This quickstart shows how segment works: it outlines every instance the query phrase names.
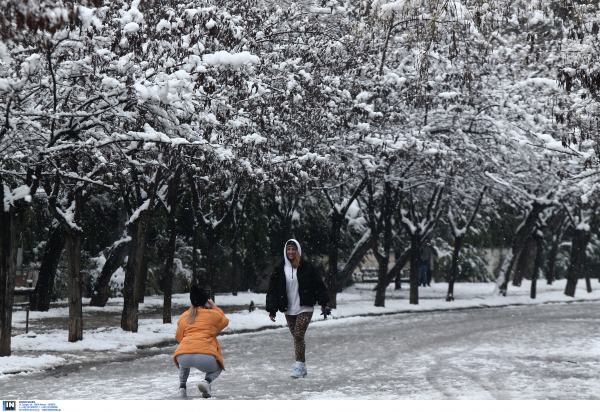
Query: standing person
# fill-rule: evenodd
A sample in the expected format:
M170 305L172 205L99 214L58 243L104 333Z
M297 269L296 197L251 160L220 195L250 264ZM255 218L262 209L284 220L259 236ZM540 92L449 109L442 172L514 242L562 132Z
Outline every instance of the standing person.
M220 345L216 338L217 334L227 326L229 322L221 309L217 307L204 290L195 285L191 287L190 298L192 307L181 315L177 323L176 340L180 342L174 354L174 361L179 369L179 377L180 383L179 396L183 398L187 397L186 384L191 366L206 373L205 379L197 386L205 399L211 397L211 384L220 374L224 368Z
M266 309L271 320L275 323L276 311L284 312L287 323L294 340L296 362L291 377L296 378L304 378L308 375L305 360L305 334L312 317L315 303L318 302L324 310L328 309L329 296L325 284L311 263L301 258L301 247L295 239L287 240L284 250L284 259L274 270L271 276L266 297Z
M425 245L422 245L420 249L419 264L418 270L419 280L419 286L426 286L428 283L428 273L432 256L431 244L429 240L427 240Z

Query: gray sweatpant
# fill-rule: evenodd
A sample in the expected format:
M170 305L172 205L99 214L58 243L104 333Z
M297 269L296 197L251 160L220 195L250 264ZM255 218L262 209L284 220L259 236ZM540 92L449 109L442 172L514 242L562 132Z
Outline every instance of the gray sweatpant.
M222 369L215 356L207 354L194 353L190 354L183 354L177 355L176 359L179 364L179 376L180 384L186 384L190 372L190 368L193 367L201 371L206 373L205 379L210 382L214 381L221 373Z

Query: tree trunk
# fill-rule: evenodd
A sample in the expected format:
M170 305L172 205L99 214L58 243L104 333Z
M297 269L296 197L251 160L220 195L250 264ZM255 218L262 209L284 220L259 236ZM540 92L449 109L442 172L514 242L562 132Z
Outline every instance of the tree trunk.
M197 260L197 226L194 222L193 232L192 243L192 284L194 285L198 285L199 283L198 275Z
M142 256L142 265L140 269L139 286L137 290L137 296L136 294L137 303L144 303L147 282L148 270L148 257L146 251L146 243L144 246L144 252Z
M555 279L555 271L556 259L560 242L562 237L557 234L553 234L553 239L551 247L549 251L547 259L546 279L548 285L551 285Z
M565 291L565 295L574 297L579 276L582 274L586 277L586 281L589 277L587 262L586 250L590 237L590 232L574 228L572 242L571 260L567 276L567 283Z
M12 309L14 301L14 293L18 245L20 238L22 225L25 211L28 206L24 199L18 200L5 211L4 195L4 191L11 188L5 187L0 174L0 205L4 206L0 208L0 357L11 355ZM38 165L35 170L35 177L32 169L27 169L27 174L26 183L29 187L31 193L35 194L39 184L39 179L41 172L41 166Z
M0 214L0 305L0 356L11 356L11 350L12 309L14 300L15 274L11 272L9 267L10 255L10 240L11 236L10 225L10 217L8 213L2 211Z
M447 294L446 301L454 301L454 283L458 276L458 265L460 250L462 246L463 240L463 236L459 236L455 238L454 247L452 258L452 262L450 271L448 277L448 290Z
M387 253L381 260L379 263L378 274L378 283L376 288L375 307L385 307L385 295L387 284L387 278L389 263L389 256Z
M510 278L510 274L517 258L525 245L526 242L536 228L537 221L540 214L547 206L536 202L533 204L532 209L527 216L516 232L511 245L511 249L503 261L497 281L497 289L499 294L506 297L508 284Z
M14 300L14 293L16 270L16 264L21 225L22 221L22 212L15 207L11 206L8 212L4 211L0 211L0 297L2 297L0 304L0 356L11 356L12 309Z
M464 227L462 231L459 231L454 221L453 213L451 208L449 208L448 214L450 226L451 226L454 237L454 246L451 269L448 278L448 289L446 301L454 301L454 283L458 276L458 263L460 252L464 238L476 217L486 191L488 186L484 186L481 191L479 199L474 209L469 220Z
M329 307L334 309L337 308L338 272L339 248L340 233L342 222L345 216L342 216L333 209L332 214L329 248L329 276L327 285L330 297Z
M340 209L331 198L327 190L324 193L331 207L331 229L329 235L329 265L328 278L326 282L330 298L329 308L337 308L337 293L341 292L351 278L355 269L362 260L364 256L370 248L371 240L369 236L364 235L355 247L347 261L340 271L338 267L339 259L339 251L340 231L347 212L351 205L366 186L368 179L364 178L359 185L355 188L350 196L346 201L345 206ZM344 190L340 187L340 197L342 197Z
M174 272L174 259L177 235L176 228L176 223L174 213L173 216L169 216L167 223L167 231L169 234L169 240L167 245L165 269L164 290L163 317L163 323L171 323L171 307L172 291Z
M62 227L59 225L51 230L45 247L37 282L34 292L31 297L30 311L42 311L46 312L49 310L52 292L58 264L64 247L66 242Z
M178 168L173 178L169 181L168 186L167 200L168 204L167 217L167 231L169 235L169 240L167 245L165 269L163 312L163 324L172 322L171 308L172 304L172 290L174 274L174 258L177 238L176 223L177 194L180 177L180 169Z
M341 293L336 290L329 289L328 291L330 300L328 306L333 309L337 308L337 294L339 293Z
M215 287L215 281L217 269L217 264L216 263L218 251L218 242L217 238L213 234L205 233L207 240L208 245L207 249L206 260L205 283L205 287L208 287L214 295Z
M395 285L394 290L401 290L401 271L399 271L395 278Z
M528 267L531 260L531 255L533 251L534 246L536 242L533 235L526 240L525 245L522 250L517 260L515 271L512 284L517 287L521 287L522 280L527 272Z
M237 233L234 237L232 244L232 270L231 287L232 295L236 297L238 292L239 286L239 275L238 252L238 237Z
M406 264L409 260L410 262L411 250L409 249L403 253L399 258L397 258L394 265L387 275L387 283L386 288L393 281L400 278L402 269Z
M233 296L237 296L238 291L240 286L240 268L238 255L239 249L239 234L241 230L241 223L236 221L234 232L234 236L232 244L232 269L231 288Z
M388 272L392 235L392 215L398 200L398 192L395 191L390 182L385 182L382 197L382 205L380 215L376 217L375 209L374 192L371 181L367 183L368 194L367 211L367 220L369 224L371 232L371 244L373 253L378 263L378 282L376 288L375 307L385 307L385 294L388 283ZM380 249L379 236L382 235L382 244Z
M565 295L569 296L574 297L579 274L577 269L579 265L578 259L579 245L579 240L578 231L575 229L572 238L571 259L570 264L567 275L567 283L565 291Z
M69 321L68 342L76 342L83 339L82 334L83 330L82 319L82 282L80 270L81 266L81 249L82 237L72 234L66 234L66 246L68 261L68 285L69 307Z
M238 256L239 248L239 240L240 234L243 228L244 218L244 213L248 200L248 196L245 196L243 201L241 210L236 218L233 219L233 227L234 235L232 243L232 269L231 288L233 296L237 296L241 281L240 276L240 268Z
M57 204L57 199L60 189L60 175L57 170L53 191L49 199L49 208L51 213L60 224L63 230L66 240L66 244L68 268L68 277L67 281L68 287L69 321L68 342L76 342L83 339L82 310L82 289L81 266L81 247L84 235L80 226L81 211L85 203L91 192L84 190L83 186L76 187L67 194L71 204L70 210L72 211L71 218L67 219L64 213Z
M108 300L110 292L110 280L113 274L122 264L128 254L130 240L122 240L116 246L112 248L99 276L94 285L94 289L91 297L90 306L99 307L104 307Z
M411 243L410 266L410 293L409 304L418 304L418 268L420 253L420 244L418 235L411 235Z
M563 235L567 226L567 221L563 215L557 215L553 220L551 227L552 231L552 241L550 249L547 256L547 262L545 274L548 285L551 285L555 279L555 272L556 258L558 251L559 246L561 241L562 241Z
M345 288L349 280L351 279L355 269L360 263L371 246L370 231L361 238L345 264L342 269L338 271L337 280L337 288L328 290L330 297L329 307L333 308L337 307L337 295L339 293ZM336 306L330 306L334 303Z
M536 253L534 262L534 266L532 274L532 278L530 296L531 300L536 298L536 288L537 280L539 276L539 272L542 264L543 254L543 240L541 236L534 236L536 248Z
M130 243L128 258L123 291L124 305L122 313L121 324L122 329L126 331L137 332L138 328L138 307L142 276L142 271L144 267L144 258L146 246L147 234L150 217L150 213L143 211L135 222L129 225L128 230L132 239Z

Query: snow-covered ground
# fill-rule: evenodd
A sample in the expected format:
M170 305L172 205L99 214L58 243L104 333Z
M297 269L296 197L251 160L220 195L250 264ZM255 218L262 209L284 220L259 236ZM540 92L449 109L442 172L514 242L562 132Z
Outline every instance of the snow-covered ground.
M104 359L112 355L133 354L141 348L173 343L178 317L173 317L171 324L163 324L161 319L140 319L138 333L126 332L115 326L100 327L92 330L85 330L82 341L71 343L67 342L68 308L58 307L46 312L30 312L30 321L42 321L46 319L64 319L64 328L39 331L34 330L12 337L13 356L0 359L0 379L5 378L10 374L48 369L61 365L79 363L93 356L99 356ZM537 299L529 299L530 282L525 280L520 288L509 287L507 297L495 296L494 291L495 283L460 283L455 285L455 302L446 302L447 283L438 283L426 288L419 288L420 305L410 305L408 301L408 286L404 284L402 290L395 291L392 284L388 289L385 307L374 307L373 284L357 284L338 295L338 307L327 322L342 322L344 318L361 316L474 308L499 307L514 305L537 305L547 303L600 300L600 286L597 281L593 282L594 291L587 294L584 282L579 282L575 299L564 295L565 280L556 281L553 285L546 285L544 280L538 282ZM278 315L275 324L270 321L264 309L265 295L247 292L236 295L216 295L217 306L245 308L253 301L258 307L253 313L245 309L226 314L230 322L225 334L256 331L276 327L285 327L285 319L282 313ZM122 298L111 299L105 308L89 307L89 300L84 302L84 322L95 314L120 314L122 307ZM162 296L145 297L145 303L140 305L140 313L162 308ZM186 307L189 303L189 294L173 295L173 306ZM13 313L13 327L25 328L25 311ZM312 321L323 321L317 307Z
M404 313L386 316L357 316L311 324L306 335L306 362L309 375L304 379L291 379L290 374L294 364L293 340L288 330L282 328L242 334L231 334L219 337L226 369L212 385L213 396L218 400L291 399L331 400L358 399L521 399L600 399L600 321L597 301L487 308L479 310L440 311ZM0 382L1 391L5 399L114 399L123 400L156 399L175 400L178 387L178 371L173 361L174 344L161 348L139 349L136 354L119 354L120 359L87 359L45 372L11 375ZM203 401L197 388L204 374L192 369L188 383L188 400ZM432 404L413 406L433 409ZM531 404L518 410L531 409ZM359 404L349 409L365 407Z

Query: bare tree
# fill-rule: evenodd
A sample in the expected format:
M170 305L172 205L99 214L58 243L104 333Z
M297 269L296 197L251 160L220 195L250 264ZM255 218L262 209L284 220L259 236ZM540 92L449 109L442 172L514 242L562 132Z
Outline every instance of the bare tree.
M400 190L393 187L392 183L388 181L384 181L380 190L379 199L379 207L376 205L375 192L372 179L368 179L367 186L366 215L371 234L371 246L372 252L378 263L378 280L374 305L377 307L385 307L385 290L387 284L390 255L392 246L393 226L393 222L392 217L400 200ZM380 211L376 216L376 210Z
M463 244L466 234L473 223L477 215L487 188L485 185L481 190L480 195L471 214L471 216L462 229L459 229L454 219L454 215L451 208L448 209L448 220L454 239L454 246L450 271L448 274L448 289L446 301L454 301L454 284L458 274L458 265L460 250Z
M503 261L497 280L497 289L501 295L506 296L508 283L510 278L510 274L515 263L529 238L536 229L541 213L553 204L550 200L552 193L548 193L545 197L537 198L530 201L526 210L524 219L517 229L514 235L509 252Z
M0 296L2 298L0 302L0 356L11 356L12 305L13 307L18 244L21 233L24 216L28 206L29 193L37 191L41 169L38 165L35 169L28 167L24 181L24 185L19 186L17 191L11 189L12 184L0 173L0 182L2 186L0 218Z
M406 210L404 206L400 206L399 213L401 217L401 221L409 236L411 241L410 266L410 304L418 304L418 272L421 244L425 237L429 235L437 223L443 211L442 202L444 191L444 186L437 184L432 193L425 211L421 214L413 196L408 196Z
M339 280L347 277L341 274L338 265L339 260L340 240L341 230L349 209L352 204L358 197L367 184L368 179L364 178L359 183L351 192L349 198L344 198L341 203L335 203L330 193L330 189L324 188L323 190L331 208L330 215L331 225L329 231L329 269L327 283L330 299L329 305L332 309L337 307L337 294L340 290ZM352 259L352 253L350 260Z
M50 307L50 303L58 264L64 248L66 241L61 224L52 227L49 233L41 263L37 281L33 295L31 296L30 307L30 311L42 311L47 312Z

